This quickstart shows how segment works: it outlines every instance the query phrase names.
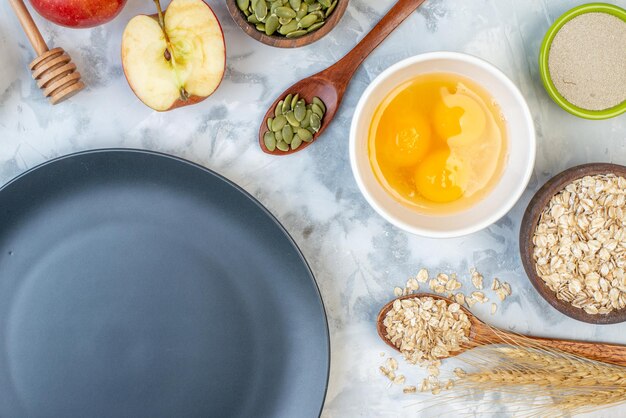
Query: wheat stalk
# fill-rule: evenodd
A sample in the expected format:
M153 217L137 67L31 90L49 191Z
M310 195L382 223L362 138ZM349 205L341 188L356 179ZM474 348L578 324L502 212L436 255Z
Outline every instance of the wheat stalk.
M518 410L516 416L534 417L555 416L566 416L593 411L626 402L626 367L596 361L550 348L534 340L523 340L523 345L513 342L503 334L495 332L499 336L489 345L472 349L458 358L469 366L465 373L456 377L452 390L437 399L442 404L452 401L470 399L470 395L478 395L489 396L494 399L491 408L500 408L504 406Z

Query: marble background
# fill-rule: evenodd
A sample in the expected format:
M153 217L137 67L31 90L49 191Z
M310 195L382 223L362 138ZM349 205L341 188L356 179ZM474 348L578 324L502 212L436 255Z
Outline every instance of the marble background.
M273 212L295 238L315 272L327 310L331 332L332 360L330 383L323 418L456 415L454 411L481 413L465 403L426 407L418 402L429 397L402 395L400 386L391 386L378 372L382 352L390 353L376 335L374 321L379 308L393 296L392 289L423 266L433 272L458 272L469 287L467 270L475 265L488 278L496 276L512 284L513 294L494 316L489 315L487 304L474 310L492 325L535 335L626 343L626 325L596 326L573 321L551 308L531 287L520 264L517 237L521 216L532 194L551 176L566 168L583 162L602 161L626 164L626 116L606 121L585 121L569 115L552 103L541 85L536 63L542 37L554 18L582 1L560 0L429 0L388 38L365 62L350 85L341 109L322 139L304 152L288 157L272 157L261 153L255 137L263 110L286 86L335 62L354 46L392 5L392 0L352 0L343 19L329 35L313 45L290 51L267 47L246 36L232 21L222 0L208 0L223 25L227 47L227 72L219 91L203 103L167 113L155 113L138 101L124 79L119 57L122 30L129 19L137 13L153 13L151 0L132 0L114 22L91 30L72 30L54 26L35 16L50 45L62 46L72 55L89 88L71 101L55 107L48 105L31 79L26 66L34 56L6 1L0 3L0 50L3 60L0 69L0 183L50 158L81 150L106 147L129 147L155 150L183 157L213 169L244 187ZM511 212L492 227L467 237L444 240L430 240L406 234L386 222L369 207L354 182L348 162L348 130L356 103L369 82L392 63L416 54L439 50L463 51L486 59L503 70L520 88L532 110L538 136L537 166L527 191ZM401 369L414 384L424 372L405 366ZM624 416L625 407L598 413L594 416ZM614 0L616 4L626 7L626 0Z

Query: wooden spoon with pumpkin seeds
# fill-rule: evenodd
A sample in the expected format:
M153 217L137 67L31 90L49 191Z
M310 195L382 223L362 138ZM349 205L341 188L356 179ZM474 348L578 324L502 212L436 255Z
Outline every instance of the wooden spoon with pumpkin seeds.
M418 7L426 0L399 0L368 34L347 54L335 64L320 72L298 82L287 89L272 103L264 116L259 131L259 144L264 152L274 155L288 155L305 148L315 141L326 129L334 117L339 107L348 84L357 69L369 54L403 21ZM264 144L264 134L268 131L267 120L275 116L275 110L279 102L286 99L288 95L294 95L299 93L299 98L303 99L308 103L312 103L315 97L319 97L326 107L319 130L314 134L311 142L303 142L298 148L285 151L277 149L270 151Z

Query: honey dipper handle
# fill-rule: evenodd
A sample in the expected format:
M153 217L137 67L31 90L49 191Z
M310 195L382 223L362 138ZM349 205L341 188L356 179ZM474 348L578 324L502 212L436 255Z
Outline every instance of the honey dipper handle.
M44 52L48 51L48 47L37 27L31 15L22 0L8 0L18 18L23 29L27 36L33 48L36 52L38 56L42 55Z
M399 0L376 25L351 51L335 64L326 70L337 82L342 83L346 86L356 70L369 54L418 7L426 0Z

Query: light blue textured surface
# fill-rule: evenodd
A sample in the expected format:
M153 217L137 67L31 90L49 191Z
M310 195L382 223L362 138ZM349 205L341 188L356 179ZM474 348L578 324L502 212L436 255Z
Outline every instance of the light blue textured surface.
M120 63L120 39L125 23L136 13L152 13L152 2L132 0L115 22L92 30L68 30L36 19L50 44L65 47L74 59L89 88L69 102L53 108L47 104L28 74L27 65L34 57L6 1L0 4L0 49L4 58L0 70L0 182L48 159L79 150L103 147L135 147L167 152L207 166L243 186L271 210L294 236L315 272L328 311L332 345L331 380L324 414L326 418L367 417L433 416L452 411L452 405L427 409L417 401L429 398L403 395L399 386L391 387L378 371L381 351L389 352L375 334L374 319L380 307L393 296L392 289L425 266L432 272L461 272L465 291L471 288L466 271L475 265L489 280L495 276L512 284L513 293L491 317L488 303L473 310L492 325L537 335L626 343L626 325L596 326L580 323L563 316L542 300L528 283L520 263L517 237L521 216L532 194L551 176L568 167L585 162L602 161L626 164L626 116L604 121L586 121L571 116L552 103L542 87L537 68L538 51L545 31L562 12L584 2L564 0L430 0L404 23L366 60L350 85L341 109L322 139L302 153L282 158L267 156L259 150L255 136L265 107L288 85L333 63L349 50L393 4L393 0L352 0L342 21L329 35L313 45L295 50L274 49L250 39L232 22L223 1L209 0L224 29L228 53L227 72L218 92L203 103L164 114L153 112L138 101L128 87ZM390 64L415 54L438 50L461 51L479 56L498 66L519 86L531 107L538 134L537 166L527 192L511 212L491 228L464 238L437 241L424 239L401 232L381 219L362 199L350 171L347 148L349 126L356 102L370 81ZM401 372L407 376L407 384L416 384L424 372L401 364ZM595 416L624 416L626 409L618 408ZM626 8L626 0L618 0L613 3ZM458 410L469 411L462 403Z

